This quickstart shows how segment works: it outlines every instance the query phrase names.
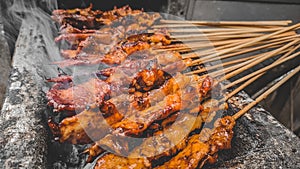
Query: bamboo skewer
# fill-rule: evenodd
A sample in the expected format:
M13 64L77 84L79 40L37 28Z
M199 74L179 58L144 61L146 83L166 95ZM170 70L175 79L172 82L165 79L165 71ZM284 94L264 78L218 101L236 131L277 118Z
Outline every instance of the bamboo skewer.
M190 39L207 40L213 37L213 38L224 39L224 37L228 38L229 34L232 37L239 35L245 35L245 33L243 34L231 34L231 32L227 32L224 34L220 35L220 33L204 33L192 34L176 35L172 34L171 37L173 39L180 39L178 40ZM296 34L295 31L287 31L287 32L283 32L279 34L283 34L285 35L275 35L271 37L276 38L277 38L285 36L288 36L292 34L294 35ZM267 35L265 34L260 34L263 35ZM246 34L248 34L247 31ZM258 34L257 32L256 34ZM287 33L285 34L283 33Z
M245 65L246 64L241 64L245 62L242 61L250 61L246 63L250 63L249 62L251 63L250 59L254 61L255 59L259 58L265 54L266 53L261 53L256 55L255 55L244 58L240 58L240 59L233 60L223 63L217 64L212 66L201 68L201 69L185 73L188 75L194 74L201 73L211 70L221 67L223 67L234 64L235 63L241 63L239 66L233 65L239 68L240 67ZM289 49L284 50L278 53L279 54L281 54L289 51L293 48L289 48ZM224 71L224 73L229 73L226 71ZM211 61L205 61L207 62L203 62L206 63ZM234 70L233 68L229 70ZM220 71L222 71L221 69Z
M223 98L221 101L225 101L227 100L239 92L252 83L259 78L264 74L265 74L266 71L263 72L255 76L248 80L249 79L244 79L243 81L247 80L246 82L241 85L237 88L235 89ZM280 61L281 60L282 60L287 57L295 51L300 48L300 43L298 46L292 47L293 48L286 50L289 51L277 60L276 59L275 63ZM231 87L232 87L232 83L229 83L231 84L225 86L224 88L227 89Z
M270 65L275 64L276 64L286 58L291 54L296 51L296 50L300 48L300 44L287 50L288 52L280 58ZM239 79L235 81L230 83L231 84L226 85L225 88L229 88L235 85L247 80L252 77L256 75L247 75L247 77L244 77ZM263 75L265 72L265 71L261 74L253 72L255 74ZM270 69L274 66L269 66Z
M230 78L250 68L257 64L262 62L266 60L267 59L271 58L272 56L276 55L281 51L295 44L300 41L300 39L296 39L291 42L283 46L282 47L272 51L265 53L265 56L261 57L261 58L256 60L250 64L246 66L228 74L221 79L224 80L225 80Z
M253 107L261 101L265 99L267 96L273 92L283 84L300 71L300 66L298 66L291 72L277 83L270 88L261 95L258 97L252 102L246 106L241 110L232 116L235 120L242 116L243 115L247 112Z
M285 26L293 22L290 20L271 21L192 21L168 20L162 20L159 22L169 24L185 24L187 23L199 25L246 25L250 26L254 25L265 26Z
M300 27L300 23L296 24L292 26L288 27L285 28L270 34L265 35L254 39L247 42L231 48L224 50L223 50L219 53L218 53L219 55L224 54L226 54L235 50L238 49L249 46L261 41L269 38L275 35L277 35L284 32L295 29L298 29ZM197 60L194 60L192 63L194 64L200 61ZM218 54L212 54L211 57L214 57Z
M252 52L257 50L269 48L273 48L281 44L288 42L289 42L293 39L285 39L287 40L282 40L271 43L270 42L266 42L266 44L261 46L253 47L248 48L244 49L243 48L236 52L228 53L230 54L220 56L222 59L234 56L241 54ZM226 48L234 46L240 44L238 43L233 43L235 44L230 44L225 46L219 47L216 48L216 51L219 51L221 49L226 49ZM200 59L204 60L209 60L213 58L211 57L205 56ZM203 53L200 54L204 55Z
M260 49L271 48L277 47L282 43L283 43L291 41L293 37L297 37L299 36L294 36L292 37L287 37L287 39L286 40L282 40L277 42L271 43L265 45L252 48L246 49L240 51L229 53L231 54L224 55L217 57L211 58L207 58L205 57L201 58L202 60L203 61L198 63L206 63L212 61L224 59L239 55L240 54L242 54L252 52ZM185 56L187 55L182 55L184 59L191 58L191 56L187 57ZM193 53L192 57L199 55L200 54L194 53ZM210 52L217 52L214 50ZM219 50L217 47L216 50Z
M213 46L217 46L216 47L215 49L208 49L207 52L209 51L210 53L208 54L216 53L216 50L229 48L240 44L247 41L247 39L234 39L230 40L226 40L214 42L215 41L208 41L201 43L196 43L198 44L192 43L176 44L165 46L160 46L156 48L159 52L159 49L164 49L168 51L170 51L187 52L193 50L198 50L202 48L208 48ZM259 44L263 43L261 44L268 43L274 41L279 42L275 44L279 44L290 41L290 38L288 37L282 37L284 38L274 39L273 39L269 41L264 41L257 43ZM199 55L196 53L192 53L194 54L184 54L183 57L186 58L191 58L196 57ZM267 44L267 47L271 46L271 44ZM289 37L293 37L298 35L293 35ZM202 53L201 53L202 55L204 54Z
M200 33L204 33L219 32L219 33L224 32L228 32L234 34L245 33L249 33L266 32L272 32L277 31L282 29L282 27L276 28L252 28L250 27L246 29L226 28L192 28L174 29L168 29L168 32L171 33L196 33L196 32ZM150 34L152 31L149 30Z
M153 28L157 29L166 28L178 28L195 27L207 27L222 28L233 28L240 29L249 28L251 26L251 28L276 28L286 26L289 24L284 25L220 25L204 25L188 23L172 24L161 23L161 24L154 25Z
M220 41L228 39L248 38L252 38L264 35L265 34L260 33L256 33L238 34L232 34L220 35L212 33L213 34L206 34L205 36L197 38L193 37L189 38L176 38L176 36L178 35L174 35L170 36L172 37L171 41L174 42L193 42L210 41ZM174 36L175 38L173 38Z
M189 75L194 74L201 73L215 69L222 67L228 66L234 64L239 63L255 58L255 56L251 56L251 57L242 58L226 62L220 63L222 64L217 64L212 66L208 66L204 68L202 68L198 70L192 71L185 74Z
M226 88L228 88L240 83L248 79L265 71L275 67L276 66L280 65L280 64L292 59L298 56L299 54L300 56L300 52L298 52L291 55L281 60L277 60L279 61L273 63L273 64L267 66L254 72L239 79L227 85L226 84Z
M250 48L247 52L251 52L256 50L263 49L265 47L271 47L271 42L275 42L279 40L278 39L274 39L267 42L265 42L270 44L263 47L258 47L260 46ZM222 57L222 51L217 52L213 51L209 51L212 53L210 55L206 56L205 55L205 60L209 59L210 58L216 58L216 56L221 55ZM188 58L199 57L199 54L195 53L189 53L187 54L182 54L183 58ZM240 54L247 53L245 52L236 52L235 54L234 50L230 53L224 56L223 54L223 58L225 58L233 56ZM238 42L235 44L229 44L225 47L232 47L239 45L241 43L246 42L244 41L240 41L242 42ZM285 37L283 38L287 39L287 40L283 42L287 42L294 37L298 37L300 35L293 35L295 36ZM193 64L200 62L198 63L202 63L204 59L204 57L198 59L192 62L195 63ZM242 47L241 49L243 49Z

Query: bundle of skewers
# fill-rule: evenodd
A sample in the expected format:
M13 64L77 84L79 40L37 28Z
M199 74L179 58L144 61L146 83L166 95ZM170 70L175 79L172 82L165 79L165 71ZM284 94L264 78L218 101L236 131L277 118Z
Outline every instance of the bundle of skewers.
M88 154L87 162L91 162L96 159L95 168L200 168L207 163L214 163L217 159L219 150L230 148L234 125L236 120L300 70L299 66L292 71L284 78L239 112L231 116L223 116L228 106L226 101L260 77L270 69L295 58L299 55L300 39L296 32L300 24L290 25L291 21L268 21L252 22L246 21L234 22L230 21L222 22L192 21L166 20L157 13L147 13L141 10L133 10L128 6L118 8L108 11L92 10L92 6L85 9L59 10L53 11L53 19L60 27L60 35L54 40L61 45L63 60L53 62L62 68L80 65L87 68L93 65L101 65L97 71L73 75L61 73L57 77L47 79L54 84L47 94L48 103L58 115L65 114L60 121L50 119L48 124L56 140L63 143L78 144L91 144L90 148L86 149L84 153ZM223 82L269 59L273 59L270 64L230 83ZM76 83L75 79L87 76L84 82ZM141 138L134 143L129 138ZM242 58L238 56L243 54L249 54Z

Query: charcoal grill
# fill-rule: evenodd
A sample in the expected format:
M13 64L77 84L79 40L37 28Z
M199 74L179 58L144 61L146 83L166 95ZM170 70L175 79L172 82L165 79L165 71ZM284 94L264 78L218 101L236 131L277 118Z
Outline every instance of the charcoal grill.
M52 138L47 126L46 122L51 111L46 105L45 93L50 86L45 81L45 77L53 77L57 75L57 67L53 65L45 64L50 62L49 58L55 51L48 42L41 26L33 22L23 22L19 34L15 47L15 51L13 59L11 75L9 79L9 86L6 99L1 112L0 119L0 166L4 168L77 168L90 167L90 165L86 165L83 156L79 154L85 147L58 143L51 140ZM234 130L235 134L232 144L232 149L220 152L217 164L211 165L206 165L205 168L278 168L279 165L283 168L300 168L300 139L289 130L282 125L269 113L261 107L257 106L244 116L238 120ZM233 114L240 107L252 101L245 92L241 92L229 101L231 104L227 114Z

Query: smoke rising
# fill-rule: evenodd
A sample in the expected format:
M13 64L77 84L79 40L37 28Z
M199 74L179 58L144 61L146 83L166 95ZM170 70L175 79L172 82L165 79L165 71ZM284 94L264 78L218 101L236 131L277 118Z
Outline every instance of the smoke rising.
M37 26L37 28L41 33L46 44L46 48L48 52L51 51L51 57L59 56L59 53L55 46L53 40L53 36L56 32L57 29L50 17L51 11L57 8L57 1L53 0L9 0L0 2L1 3L3 19L4 29L5 33L5 37L9 45L12 56L13 55L15 40L16 42L19 32L19 30L22 24L29 26Z

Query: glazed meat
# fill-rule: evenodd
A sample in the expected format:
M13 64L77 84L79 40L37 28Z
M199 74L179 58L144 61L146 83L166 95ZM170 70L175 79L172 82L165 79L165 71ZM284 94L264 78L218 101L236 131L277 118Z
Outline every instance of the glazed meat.
M153 106L141 111L135 113L131 113L119 122L112 125L113 130L112 135L108 135L102 139L96 142L90 149L91 151L94 149L98 149L99 145L103 145L107 140L110 141L112 137L133 136L138 136L143 132L155 121L163 119L172 114L178 111L185 110L190 110L191 113L198 113L201 109L201 101L208 95L203 95L201 94L197 95L197 90L200 91L203 89L203 85L207 80L212 81L210 77L206 77L201 84L193 86L189 86L189 84L184 84L188 86L180 86L181 90L176 92L172 94L167 95L163 100L157 103ZM89 160L94 158L90 155ZM215 83L210 85L216 85ZM204 93L208 94L208 91Z
M98 105L102 103L105 97L109 95L110 91L110 87L108 84L101 80L97 79L92 79L87 82L83 83L79 85L73 85L73 82L69 82L57 83L54 85L52 87L47 93L48 103L48 105L53 106L54 110L54 111L67 110L71 111L84 109L85 107L89 105L96 104Z
M170 160L157 168L158 169L192 168L202 168L204 164L208 162L213 164L217 158L217 153L219 150L228 149L231 147L231 142L233 135L233 128L235 124L235 120L230 116L226 116L218 121L216 121L216 127L212 130L212 134L208 137L204 138L199 137L199 135L195 135L191 137L188 143L188 146Z
M83 109L87 106L95 103L99 105L105 97L113 97L122 93L132 93L143 90L143 91L158 88L168 79L170 79L170 75L168 73L173 73L182 71L187 68L187 64L191 61L188 60L184 61L180 60L178 53L169 52L156 55L153 53L144 54L140 56L146 59L144 61L139 59L134 61L127 60L121 65L96 72L96 75L101 79L92 78L87 82L80 84L74 85L71 76L61 76L57 78L48 79L49 82L57 82L47 93L48 105L53 106L55 111L66 110L72 111L76 109ZM165 56L169 59L160 59ZM145 69L140 72L135 72L141 69ZM95 98L91 98L94 94ZM167 64L173 62L173 64ZM136 95L140 95L137 92ZM155 68L162 68L160 69Z
M172 94L179 90L177 83L181 83L183 85L187 85L191 79L191 77L185 76L179 73L173 78L167 81L161 88L154 90L150 91L146 97L147 98L141 98L138 100L132 100L132 97L136 97L136 95L128 95L124 94L116 97L114 97L107 101L102 102L102 104L97 106L104 107L108 103L112 104L117 112L114 113L121 113L123 118L123 115L128 115L138 113L136 110L141 110L136 106L147 108L154 105L162 100L167 95ZM63 120L59 125L56 129L56 131L60 130L59 133L61 134L56 134L60 141L63 142L70 140L73 140L70 142L74 144L81 143L79 144L90 143L84 141L90 138L82 138L88 136L83 133L86 130L80 126L80 118L87 118L81 121L89 121L94 124L97 124L98 118L92 118L89 116L80 115L81 113L72 117L68 117ZM140 103L140 99L147 100L151 100L148 102ZM72 125L68 125L70 121L74 124L78 124L76 126ZM66 131L72 131L72 134L64 133ZM100 120L97 126L101 126L102 121ZM99 130L94 130L91 132L97 133ZM65 126L61 130L59 126ZM82 137L77 137L78 134ZM105 109L103 109L102 112L103 113ZM109 113L104 113L105 115Z
M68 58L73 58L62 61L54 63L63 66L81 65L88 64L98 64L102 63L106 64L113 65L117 64L118 65L122 63L127 57L136 52L144 50L147 50L159 43L166 45L170 43L171 43L169 39L166 35L158 33L153 33L155 34L142 34L138 35L138 38L133 38L136 40L132 40L128 39L120 42L112 48L108 48L109 50L110 51L105 54L101 54L99 50L99 54L95 54L81 53L79 54L70 50L66 51L69 53L64 53L64 55Z
M171 39L169 32L165 29L155 29L153 26L160 21L161 17L158 13L147 13L140 10L132 10L128 5L108 11L92 10L92 6L85 9L57 10L53 11L52 16L53 20L60 26L59 35L55 40L60 47L63 60L52 62L61 67L78 66L74 76L62 74L55 78L46 79L54 84L47 94L48 103L55 112L59 112L59 118L50 118L48 124L56 140L62 143L81 144L92 144L83 152L88 155L87 162L92 162L98 155L103 154L95 162L95 168L181 168L200 168L205 164L215 162L219 150L230 148L230 144L233 134L232 129L235 124L233 117L227 116L214 122L218 113L227 108L227 104L219 101L222 95L221 86L217 80L209 76L185 75L192 63L192 59L185 59L177 52L172 50L183 52L190 50L181 42ZM65 112L72 113L65 117ZM96 66L101 69L97 70Z
M155 168L200 168L207 162L216 158L216 154L219 150L226 149L230 148L230 145L233 134L232 130L235 124L234 118L227 116L215 122L215 126L213 129L205 128L199 133L192 136L186 141L184 140L172 148L175 152L170 151L164 152L163 156L168 156L173 155L179 150L180 152L176 155L169 161ZM140 152L136 155L134 151L134 153L128 157L123 157L109 153L106 154L97 160L95 167L95 169L106 168L104 169L115 168L153 168L151 159L153 159L153 155L149 158L145 155L151 155L146 151L142 151L148 154L139 154ZM149 147L148 149L150 152L157 151L151 144L144 144ZM172 141L167 142L167 139L163 139L164 141L162 145L157 144L154 146L162 146ZM175 129L177 132L184 130L185 127L186 126L180 123L184 127ZM190 127L192 125L185 120L186 124ZM147 147L145 147L147 151Z
M92 5L88 6L90 7L84 9L80 9L76 8L77 9L59 10L54 10L52 13L52 19L57 22L61 25L71 25L79 29L96 29L102 27L100 26L111 24L113 21L118 19L127 15L132 15L139 14L143 11L137 10L132 10L129 6L125 6L120 8L116 8L116 6L113 10L102 12L104 11L96 10L92 10Z

